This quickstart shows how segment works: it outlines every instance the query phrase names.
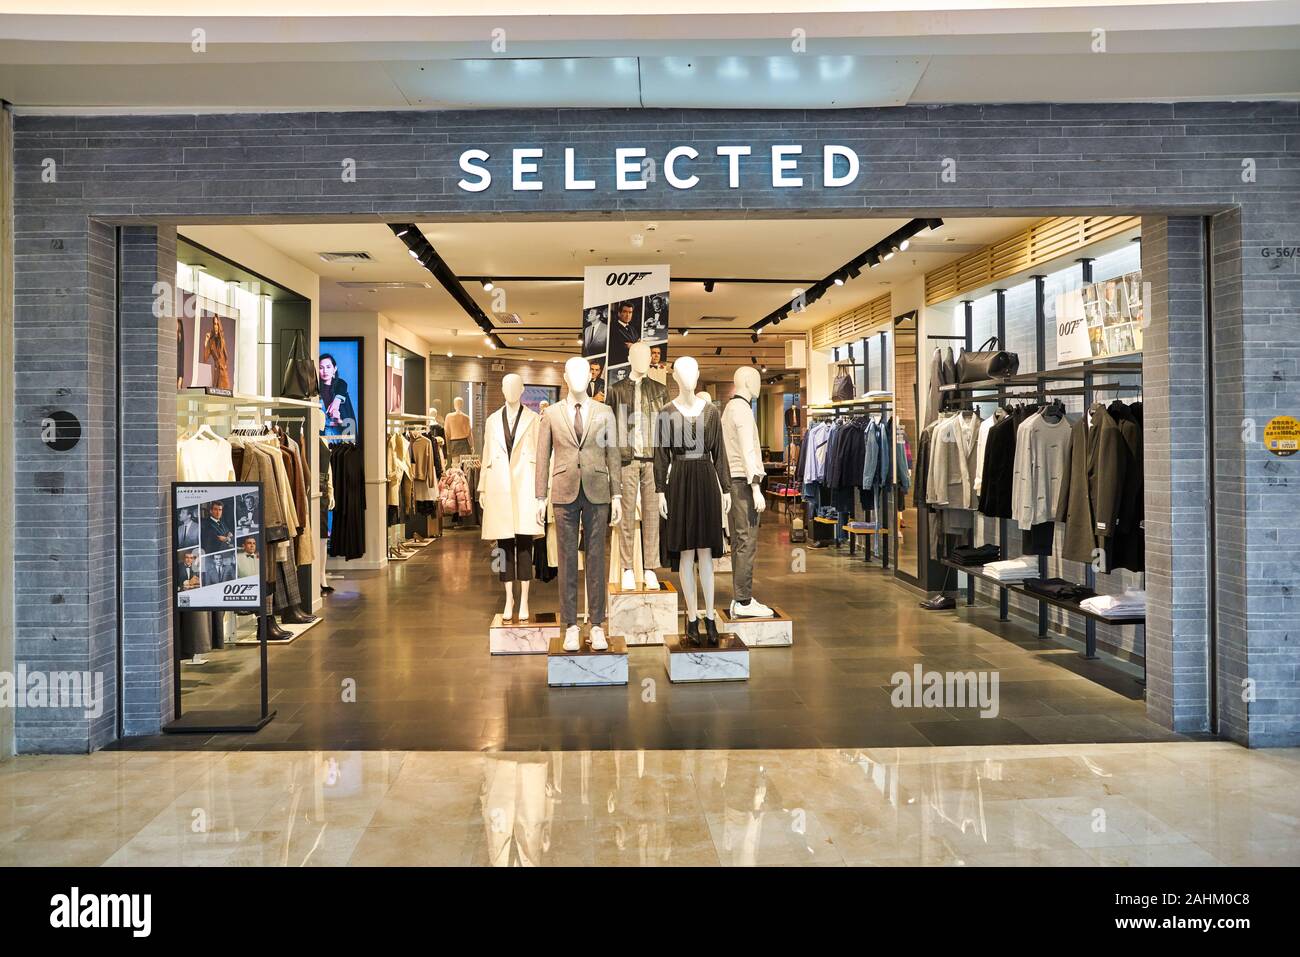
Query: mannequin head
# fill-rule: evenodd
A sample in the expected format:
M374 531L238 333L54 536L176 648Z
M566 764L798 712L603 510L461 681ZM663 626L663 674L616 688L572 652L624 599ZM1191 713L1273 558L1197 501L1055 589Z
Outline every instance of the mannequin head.
M628 351L629 361L632 373L638 376L642 376L649 370L651 362L651 351L648 343L637 342L630 345Z
M693 397L699 377L699 368L698 363L693 357L683 356L675 360L673 366L673 377L679 388L679 396L683 398Z
M713 399L711 394L707 390L702 390L696 393L696 398L705 403L712 403Z
M571 394L578 398L585 397L587 387L592 378L589 361L581 357L572 357L565 362L564 380Z
M761 381L759 371L752 366L743 366L736 369L733 377L736 393L751 401L761 392Z
M511 373L503 377L502 384L502 392L507 403L512 406L517 406L521 398L524 386L522 379L518 374Z
M464 400L458 396L453 399L453 412L463 414Z
M436 405L429 407L428 414L432 420L436 423L438 420L440 414L437 406Z

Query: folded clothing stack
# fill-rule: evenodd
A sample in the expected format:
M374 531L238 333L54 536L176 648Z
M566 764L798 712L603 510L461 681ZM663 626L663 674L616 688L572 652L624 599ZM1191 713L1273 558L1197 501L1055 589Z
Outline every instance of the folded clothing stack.
M1024 556L1011 560L991 562L983 566L983 572L990 577L998 581L1019 582L1038 575L1038 558L1033 556Z
M1077 604L1083 600L1096 596L1096 592L1082 585L1069 582L1059 578L1040 579L1036 578L1030 578L1023 581L1025 590L1048 597Z
M845 523L844 528L850 530L878 530L879 526L875 522L855 521Z
M1119 595L1103 595L1085 599L1079 604L1082 609L1107 618L1124 618L1143 617L1145 613L1145 592L1141 590L1129 590Z
M980 546L958 546L951 549L949 558L955 563L966 566L978 566L997 560L1000 554L1000 548L995 545L982 545Z

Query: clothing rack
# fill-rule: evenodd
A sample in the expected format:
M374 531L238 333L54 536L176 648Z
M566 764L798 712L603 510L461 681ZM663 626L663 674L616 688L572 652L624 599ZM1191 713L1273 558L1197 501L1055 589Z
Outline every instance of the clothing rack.
M1096 393L1142 394L1142 383L1095 382L1097 376L1142 376L1142 363L1131 359L1093 361L1060 368L962 384L940 385L940 392L952 394L952 405L968 408L981 404L1056 396L1082 397L1085 411L1093 406ZM946 553L947 536L943 535L944 553L939 556L940 564L967 573L966 605L974 605L976 580L984 580L998 586L999 621L1009 621L1008 593L1014 592L1038 601L1038 638L1047 638L1048 608L1055 607L1084 618L1086 659L1097 660L1096 628L1097 622L1117 626L1135 626L1143 629L1143 685L1146 677L1145 617L1110 619L1091 613L1068 602L1048 598L1012 583L1001 582L980 573L977 566L965 566L951 560ZM1008 519L998 519L998 545L1003 561L1008 558ZM1086 564L1084 586L1093 589L1096 583L1096 572L1092 564ZM1047 578L1047 555L1039 555L1039 578ZM965 393L993 392L997 395L979 396ZM1053 383L1065 383L1061 388L1051 388ZM972 530L970 544L975 544Z

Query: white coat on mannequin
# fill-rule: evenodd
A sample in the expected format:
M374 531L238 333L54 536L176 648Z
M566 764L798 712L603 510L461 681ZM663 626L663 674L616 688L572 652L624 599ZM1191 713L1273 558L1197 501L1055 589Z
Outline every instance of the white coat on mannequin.
M488 418L484 425L484 443L478 491L482 514L481 539L493 541L514 539L518 535L539 537L543 532L535 505L534 493L538 415L520 403L524 386L521 377L513 373L503 377L502 388L506 403ZM513 582L504 582L506 601L502 620L513 620L515 606ZM520 591L519 620L527 620L529 580L518 581ZM513 426L518 415L512 449L507 450L504 414Z

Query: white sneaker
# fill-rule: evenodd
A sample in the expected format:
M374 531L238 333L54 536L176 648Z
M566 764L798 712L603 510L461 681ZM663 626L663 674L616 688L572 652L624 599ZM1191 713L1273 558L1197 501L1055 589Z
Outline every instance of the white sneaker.
M742 604L732 601L731 618L765 618L774 616L774 610L758 602L751 597L748 603Z
M562 649L567 652L577 652L580 648L580 639L579 630L577 624L567 627Z
M590 632L590 643L593 651L602 651L607 650L608 644L602 626L598 625L592 625Z
M625 591L635 590L636 586L636 581L633 569L627 569L623 571L621 581L621 588Z
M647 569L644 572L644 584L646 590L658 590L660 586L656 575L653 570Z

